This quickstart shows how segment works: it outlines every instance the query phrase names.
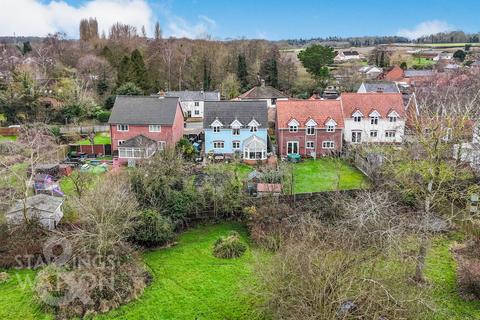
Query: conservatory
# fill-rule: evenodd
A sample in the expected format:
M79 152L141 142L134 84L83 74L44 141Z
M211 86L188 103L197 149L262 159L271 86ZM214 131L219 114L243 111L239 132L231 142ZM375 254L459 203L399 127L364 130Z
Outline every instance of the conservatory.
M137 159L148 158L152 156L156 152L157 148L157 142L142 135L140 135L128 140L124 143L118 147L118 157L121 159Z
M256 161L261 160L267 160L267 142L264 140L254 135L244 141L243 148L243 158L246 160L252 160Z

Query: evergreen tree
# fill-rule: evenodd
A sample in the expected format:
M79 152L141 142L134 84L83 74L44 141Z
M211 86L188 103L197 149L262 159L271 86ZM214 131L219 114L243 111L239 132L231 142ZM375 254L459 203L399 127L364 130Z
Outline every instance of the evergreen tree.
M124 56L121 61L118 67L117 74L117 87L118 87L127 82L131 82L134 81L134 77L132 71L131 60L128 56Z
M109 87L108 81L105 70L102 74L102 75L97 83L96 88L97 90L97 94L101 96L105 94L108 91Z
M238 81L240 82L241 90L245 92L248 88L248 74L245 55L241 54L238 56L237 71L237 75Z
M162 38L162 34L160 26L158 20L155 25L155 29L154 34L155 39L158 40Z
M278 72L277 61L275 57L270 57L263 61L260 68L260 74L261 78L265 80L266 84L276 88L278 88Z
M135 49L132 53L130 58L132 77L133 75L132 81L144 90L148 90L149 86L148 76L146 67L142 55L138 49Z
M211 70L208 68L207 63L208 62L204 61L203 80L203 90L206 91L210 89L211 85Z

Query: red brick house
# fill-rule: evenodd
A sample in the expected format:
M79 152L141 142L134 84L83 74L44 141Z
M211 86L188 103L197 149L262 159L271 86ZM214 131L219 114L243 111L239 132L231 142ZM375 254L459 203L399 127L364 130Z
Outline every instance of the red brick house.
M344 126L344 119L341 100L290 100L288 101L277 101L276 135L278 144L278 151L281 156L285 156L289 154L299 154L302 156L323 156L342 151L342 133Z
M147 158L151 156L158 150L162 150L167 147L173 147L183 137L184 123L184 117L178 97L138 96L117 96L109 121L111 137L112 153L117 156L121 162L133 161L136 159Z

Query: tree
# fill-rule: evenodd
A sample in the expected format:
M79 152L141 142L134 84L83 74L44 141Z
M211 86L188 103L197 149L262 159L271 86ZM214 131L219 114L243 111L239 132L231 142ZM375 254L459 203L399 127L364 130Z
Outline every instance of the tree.
M456 59L461 62L463 62L465 60L466 56L466 52L460 49L456 51L455 51L454 55L452 56Z
M404 61L400 64L400 68L404 70L406 70L408 67L407 63Z
M133 74L133 70L130 57L126 56L124 56L121 61L117 71L117 86L121 86L123 84L127 82L135 82L135 75Z
M315 80L319 83L325 84L325 81L329 79L329 72L328 65L333 64L333 59L335 55L333 48L326 46L317 45L313 45L301 51L298 55L298 57L302 64L305 68L312 76Z
M228 100L229 100L239 96L241 87L239 82L234 74L228 74L222 82L221 85L221 94L224 98Z
M207 65L207 61L204 61L203 68L203 90L206 91L210 90L211 82L212 81L211 76L211 71L209 67Z
M155 25L154 36L155 40L160 40L162 37L162 33L159 22L157 21Z
M88 41L95 40L99 38L98 29L98 23L96 19L94 18L91 18L87 19L82 19L80 22L79 30L80 34L80 40L84 41Z
M138 49L135 49L131 55L130 62L130 66L133 77L133 82L135 82L138 86L144 90L149 90L148 77L147 70L142 55Z
M135 83L131 82L127 82L125 83L116 89L115 93L118 95L131 95L129 96L143 95L144 93L142 89L138 87Z
M237 78L240 84L241 90L245 92L248 88L248 73L245 55L244 54L240 54L238 55L237 68Z
M277 60L274 56L272 56L267 58L267 59L263 61L260 67L260 77L265 80L266 84L276 88L278 88L279 83L278 79L278 75Z

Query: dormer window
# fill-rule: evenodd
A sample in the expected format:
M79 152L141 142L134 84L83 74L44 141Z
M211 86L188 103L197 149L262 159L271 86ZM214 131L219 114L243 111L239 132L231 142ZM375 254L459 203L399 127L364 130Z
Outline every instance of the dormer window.
M213 128L213 132L217 133L220 132L221 127L219 126L214 126Z
M327 125L326 130L326 132L335 132L335 126L333 125Z
M359 110L356 110L352 115L353 121L356 122L361 122L363 115Z
M257 132L258 128L257 126L250 126L250 132Z
M307 129L307 135L314 135L315 133L315 127L313 126L308 126Z
M212 128L214 133L219 133L223 125L218 119L218 118L213 121L214 122L210 125Z
M337 124L334 120L330 118L331 119L327 119L329 120L325 122L326 132L335 132L335 128Z
M294 133L294 132L298 132L299 122L297 120L293 119L292 120L288 122L288 124L289 132ZM308 124L307 125L308 127Z
M378 125L378 123L380 115L377 111L373 110L375 111L371 112L369 116L370 116L370 121L372 125Z
M248 124L249 129L250 127L250 132L257 132L258 130L258 128L260 124L254 119L252 119Z
M236 128L232 129L232 135L240 135L240 129L239 128Z
M398 114L394 111L393 111L389 113L388 116L389 122L397 122L398 116Z

